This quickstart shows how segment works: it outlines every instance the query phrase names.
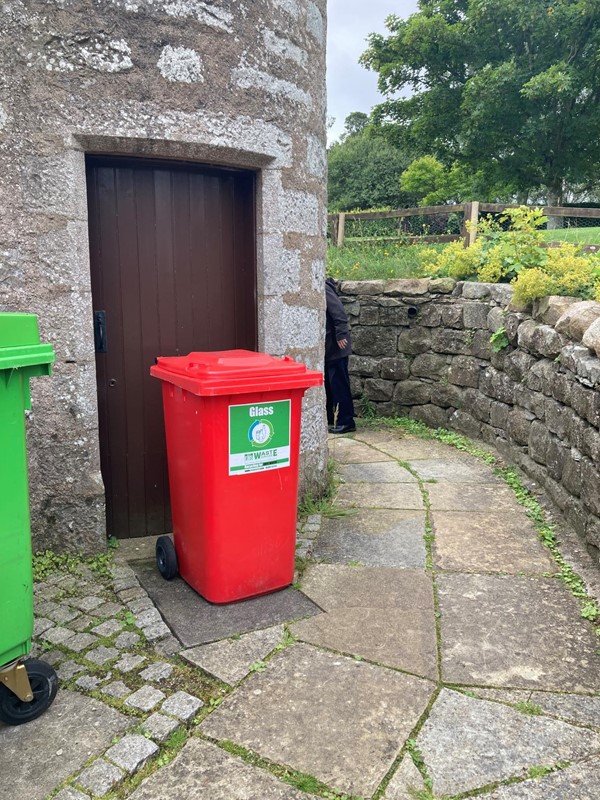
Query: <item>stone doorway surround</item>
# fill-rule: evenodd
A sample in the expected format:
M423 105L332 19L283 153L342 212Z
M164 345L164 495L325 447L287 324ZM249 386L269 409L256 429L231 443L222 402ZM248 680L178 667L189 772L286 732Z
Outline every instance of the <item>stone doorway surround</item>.
M93 4L72 0L59 3L34 0L8 3L3 20L6 46L0 49L0 62L5 80L0 90L0 205L6 213L0 239L0 309L38 314L42 339L53 344L57 355L53 378L32 385L33 412L27 423L34 549L75 550L92 553L105 548L104 490L99 470L95 368L84 161L86 153L185 161L257 171L257 291L260 347L274 355L291 355L317 370L322 364L323 291L326 223L325 36L326 0L223 0L218 4L110 0ZM321 389L311 389L304 400L301 474L316 485L325 477L326 432Z
M318 235L320 231L317 204L300 193L287 191L282 186L281 168L290 166L291 145L262 122L250 121L242 129L224 124L229 144L215 145L212 140L206 143L78 134L71 136L70 146L61 159L53 159L44 172L48 182L45 190L54 188L56 204L62 198L70 209L73 220L67 227L67 239L63 253L63 268L68 269L73 286L67 302L57 312L73 322L65 329L66 364L86 366L69 380L69 399L78 404L77 419L86 418L90 429L84 438L86 466L74 453L74 466L79 463L88 473L89 487L85 501L91 511L89 522L96 521L85 533L84 549L93 551L104 545L104 490L99 468L99 445L96 430L97 421L91 291L87 223L87 204L85 174L85 154L132 155L257 170L256 210L258 348L275 355L282 355L294 348L294 328L302 331L299 346L313 348L318 352L320 341L320 310L285 305L281 294L285 289L281 267L295 255L285 248L283 229L300 234ZM317 444L319 470L324 468L323 441L318 444L322 413L317 391L317 400L305 402L303 448ZM313 278L313 290L321 282L324 272L320 266ZM319 357L308 358L303 358L311 368L319 368ZM43 396L49 392L49 387L37 386ZM255 148L246 150L234 146L234 139L240 145ZM40 314L40 325L44 332L44 310ZM54 331L46 335L55 341Z

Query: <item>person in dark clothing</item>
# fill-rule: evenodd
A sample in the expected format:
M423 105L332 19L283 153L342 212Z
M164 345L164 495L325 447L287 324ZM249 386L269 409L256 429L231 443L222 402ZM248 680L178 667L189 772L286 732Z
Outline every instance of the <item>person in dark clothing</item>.
M354 419L354 408L351 395L348 368L348 358L351 353L351 339L347 315L338 296L334 279L328 278L326 282L326 330L325 353L325 381L328 427L329 433L340 434L356 430Z

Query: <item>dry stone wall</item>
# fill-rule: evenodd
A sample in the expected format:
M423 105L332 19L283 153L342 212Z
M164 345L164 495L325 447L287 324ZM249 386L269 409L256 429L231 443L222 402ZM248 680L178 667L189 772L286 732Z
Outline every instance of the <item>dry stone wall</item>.
M511 286L426 279L342 283L342 298L351 322L354 353L349 360L353 395L367 400L380 415L405 415L433 426L452 429L496 447L505 458L518 465L544 488L597 558L600 553L600 341L598 335L600 304L565 298L544 298L529 312L513 307ZM504 327L507 345L497 353L492 350L490 335Z
M53 379L33 382L33 413L29 420L30 485L34 546L95 552L105 547L104 488L100 470L85 171L85 153L153 157L253 169L257 174L257 289L259 348L275 355L292 354L312 368L322 367L324 310L323 292L326 215L325 178L325 50L326 0L6 0L2 3L0 61L0 310L38 313L42 338L55 346L57 358ZM302 447L304 485L321 482L326 466L326 432L321 389L310 389L304 401Z

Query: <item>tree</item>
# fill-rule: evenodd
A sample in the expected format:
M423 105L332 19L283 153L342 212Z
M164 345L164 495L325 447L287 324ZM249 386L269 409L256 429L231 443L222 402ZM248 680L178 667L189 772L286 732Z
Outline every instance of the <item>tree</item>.
M419 11L405 20L391 15L386 22L390 35L372 34L361 62L379 74L379 89L388 99L374 109L372 119L392 143L417 155L433 155L449 168L455 165L481 174L480 188L489 199L508 192L523 202L531 196L559 206L570 192L588 193L600 182L600 7L597 0L419 0ZM393 96L400 90L409 88L414 93L409 97Z
M510 201L510 194L503 186L495 186L491 191L484 173L480 171L474 171L463 165L455 163L448 167L431 155L416 158L400 176L400 188L414 195L420 205L434 205L460 203L476 198L485 198L488 194L500 201Z
M345 133L341 135L343 139L363 132L369 123L369 115L363 112L351 112L344 120Z
M408 165L409 159L382 136L373 133L367 125L368 116L356 111L345 119L345 132L338 141L333 143L328 150L328 170L329 210L333 212L386 207L400 207L416 202L415 195L401 190L399 177Z

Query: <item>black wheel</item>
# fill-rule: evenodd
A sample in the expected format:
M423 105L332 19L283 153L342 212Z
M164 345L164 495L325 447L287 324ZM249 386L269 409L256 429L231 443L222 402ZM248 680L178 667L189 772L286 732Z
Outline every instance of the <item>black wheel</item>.
M162 536L157 539L156 546L156 561L159 572L165 580L172 580L178 573L177 557L174 545L170 537L166 536Z
M24 662L34 698L30 702L23 701L5 686L0 684L0 720L9 725L20 725L34 720L47 710L55 698L58 688L58 679L54 669L42 661L31 659Z

